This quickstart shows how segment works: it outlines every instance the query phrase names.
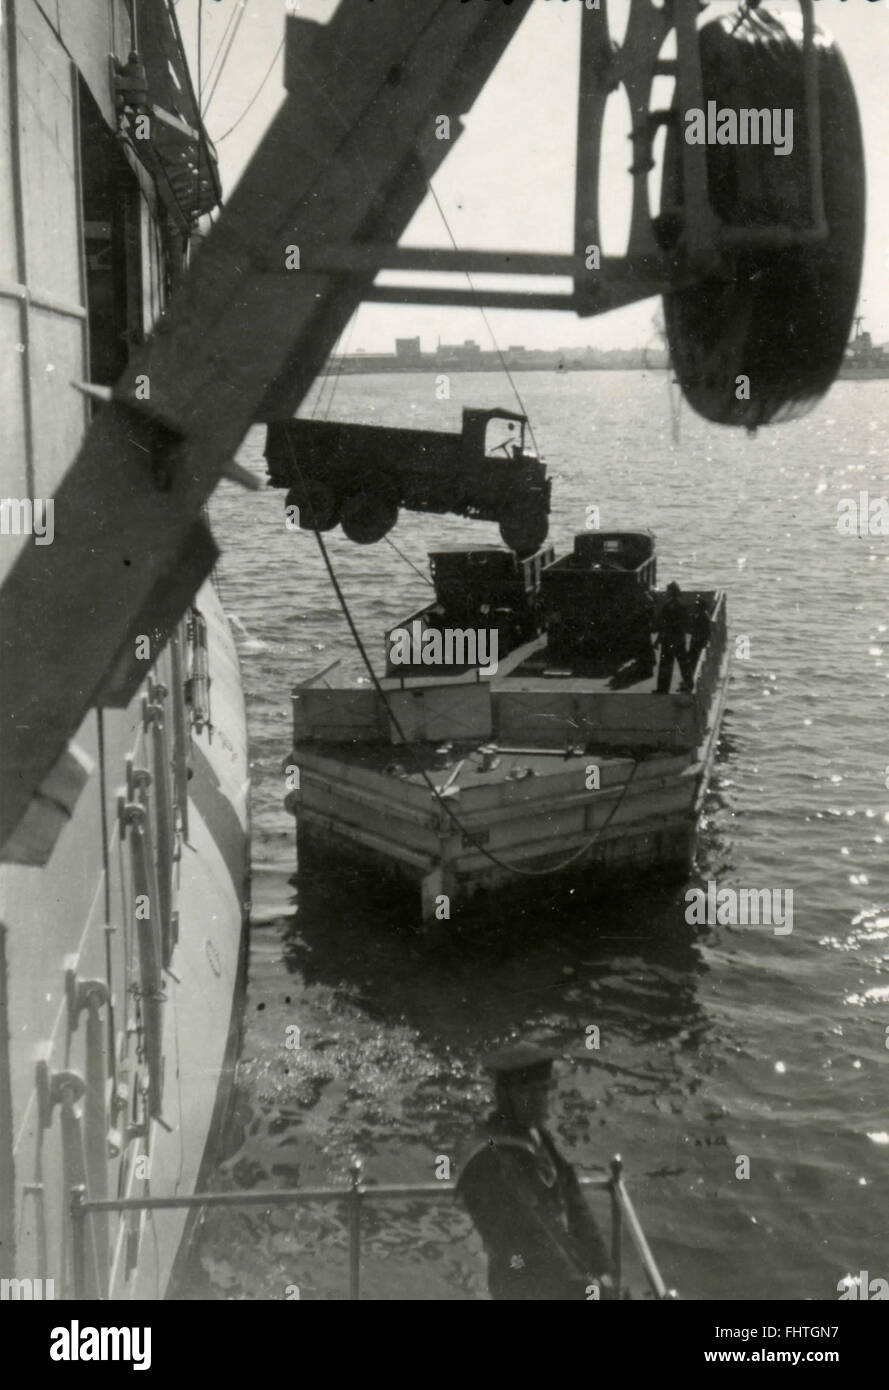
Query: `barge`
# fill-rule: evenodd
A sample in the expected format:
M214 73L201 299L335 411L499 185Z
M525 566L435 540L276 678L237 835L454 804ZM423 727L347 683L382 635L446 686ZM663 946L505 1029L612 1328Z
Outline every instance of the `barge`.
M656 543L648 531L577 535L572 554L540 565L536 591L513 584L514 607L500 605L493 631L507 633L506 652L486 666L459 661L445 674L414 660L400 667L393 659L403 632L422 628L420 652L437 650L433 637L447 631L472 636L471 615L481 630L497 607L478 580L480 557L488 574L510 569L516 558L496 547L461 547L431 556L437 600L387 635L388 671L369 688L302 685L293 691L294 739L288 807L296 815L299 870L350 859L374 874L393 875L415 889L421 921L449 918L456 905L478 893L568 870L601 880L652 871L671 877L687 875L693 861L701 805L716 750L728 673L726 595L715 589L688 590L679 598L685 612L706 609L710 634L702 650L659 693L653 640L667 596L656 588ZM524 562L533 577L539 556Z

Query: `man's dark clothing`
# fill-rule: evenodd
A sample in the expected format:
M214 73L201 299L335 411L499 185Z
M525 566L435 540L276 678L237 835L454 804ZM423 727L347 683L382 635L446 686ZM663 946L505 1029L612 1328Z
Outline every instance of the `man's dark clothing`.
M711 633L711 620L705 603L697 603L693 612L690 631L689 650L689 666L693 674L699 657L709 642Z
M658 623L658 630L660 638L660 658L658 670L657 689L658 693L668 693L671 687L674 661L678 662L682 679L686 685L690 685L692 676L686 646L686 615L685 610L678 596L670 595L662 606Z
M608 1272L609 1262L605 1247L571 1165L561 1157L546 1130L512 1132L494 1120L469 1158L458 1181L458 1194L484 1242L488 1259L489 1290L494 1300L588 1300L591 1282Z

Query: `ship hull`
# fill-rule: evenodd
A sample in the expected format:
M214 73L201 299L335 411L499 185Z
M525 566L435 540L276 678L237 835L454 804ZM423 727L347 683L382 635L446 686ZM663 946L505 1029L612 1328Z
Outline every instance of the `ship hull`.
M85 1268L76 1269L69 1209L75 1188L92 1200L192 1193L215 1152L234 1066L245 961L249 855L247 733L237 656L215 587L193 566L174 603L162 586L147 584L125 613L134 630L119 650L107 637L126 600L109 585L84 632L66 630L52 602L15 637L34 644L34 660L16 665L15 738L3 746L7 789L24 784L16 769L45 771L41 750L67 745L21 815L17 800L0 866L0 1275L51 1283L54 1297L153 1298L165 1295L189 1224L184 1211L88 1216ZM44 543L73 560L70 573L88 585L99 565L76 520L84 510L106 519L101 538L104 573L143 577L144 551L135 556L110 510L104 478L71 499L72 466L97 410L166 306L171 289L187 268L189 234L216 197L206 142L194 132L200 118L171 6L73 5L17 0L5 7L0 43L0 161L7 198L0 224L0 345L9 368L0 381L5 433L2 492L13 503L0 548L0 580L7 584L29 548ZM79 728L38 726L34 713L42 687L69 692ZM130 93L145 81L157 106L182 115L175 124L152 120L146 140L136 139ZM79 683L66 676L65 655L105 644L107 664L99 684L87 662ZM176 194L168 180L185 159L197 176ZM53 506L55 527L41 535L30 520ZM138 400L150 416L152 382L144 377Z
M141 694L126 711L103 711L101 737L96 715L85 722L77 741L95 760L95 770L45 866L5 865L0 872L4 924L14 1179L3 1195L15 1216L16 1242L14 1272L19 1278L52 1278L56 1295L149 1299L164 1297L189 1224L186 1211L94 1217L93 1260L99 1274L87 1289L76 1289L68 1211L72 1187L83 1185L90 1197L175 1195L197 1190L200 1178L217 1156L236 1061L246 956L249 879L249 790L245 712L234 645L216 595L209 585L197 595L207 625L210 680L213 692L212 724L190 734L187 830L171 868L177 939L161 977L158 1035L150 1040L140 1005L145 986L137 940L140 928L133 873L136 846L120 812L129 772L153 766L150 732L145 729ZM156 1114L150 1114L148 1048L154 1043L160 1062L162 1086ZM96 997L99 1027L91 1029L88 1007L72 1011L72 992L88 993L91 983L105 987ZM78 1116L65 1115L65 1079L73 1080ZM174 680L165 656L154 673Z

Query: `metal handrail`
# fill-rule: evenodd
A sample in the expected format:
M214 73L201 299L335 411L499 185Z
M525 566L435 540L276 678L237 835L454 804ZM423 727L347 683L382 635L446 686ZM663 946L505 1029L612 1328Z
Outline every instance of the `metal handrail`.
M305 1205L314 1202L337 1201L346 1203L349 1234L349 1300L360 1300L361 1215L366 1199L404 1199L437 1200L456 1191L456 1181L443 1180L430 1184L401 1183L366 1186L361 1181L362 1165L358 1158L352 1163L349 1188L311 1188L250 1192L202 1193L187 1195L90 1199L84 1185L71 1187L70 1200L74 1297L84 1298L87 1285L86 1243L86 1218L97 1213L245 1206L277 1207ZM611 1242L615 1292L619 1298L624 1226L628 1230L647 1281L657 1300L675 1299L675 1293L668 1290L656 1264L622 1179L622 1159L616 1154L610 1165L610 1175L579 1175L581 1186L606 1190L610 1193L612 1221Z
M124 811L131 850L134 904L141 898L147 901L149 916L134 920L140 964L138 995L143 1025L142 1043L148 1067L149 1087L149 1113L155 1120L161 1116L163 1085L162 1008L165 999L162 977L162 947L160 923L160 894L157 885L157 869L152 843L150 809L146 795L143 791L143 800L126 803Z

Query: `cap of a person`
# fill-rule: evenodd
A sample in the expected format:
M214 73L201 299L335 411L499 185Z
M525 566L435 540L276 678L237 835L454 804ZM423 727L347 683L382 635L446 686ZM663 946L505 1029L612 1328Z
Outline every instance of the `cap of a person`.
M556 1055L553 1051L543 1049L530 1043L519 1043L507 1048L498 1050L485 1057L483 1064L486 1070L499 1079L517 1083L548 1080L551 1075Z
M677 595L681 593L680 587L676 581L671 581L667 586L666 592L669 594Z

